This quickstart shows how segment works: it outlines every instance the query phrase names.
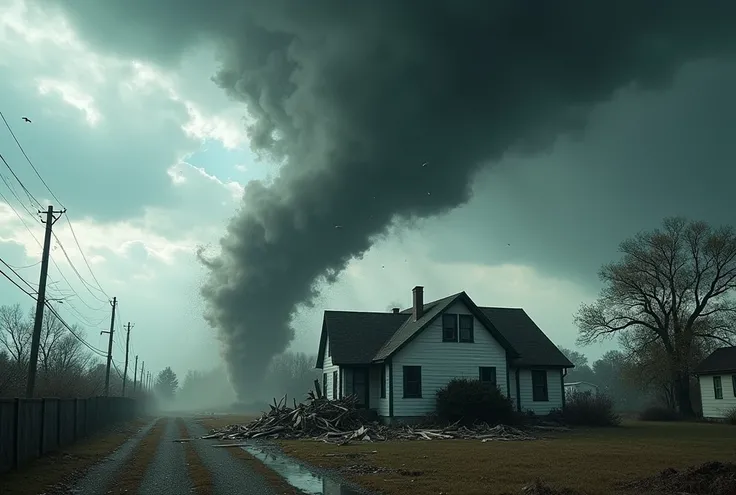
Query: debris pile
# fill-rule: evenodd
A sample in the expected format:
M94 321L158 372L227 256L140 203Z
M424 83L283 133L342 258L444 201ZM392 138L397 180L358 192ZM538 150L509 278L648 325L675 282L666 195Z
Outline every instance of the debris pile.
M247 424L234 424L218 430L214 430L202 438L209 439L231 440L250 439L287 439L310 438L330 443L344 444L354 441L461 439L474 439L484 441L532 440L536 438L513 427L502 425L491 427L485 424L469 428L455 424L444 428L423 428L407 426L398 426L392 427L364 421L360 410L356 408L357 398L353 396L335 400L330 400L322 397L318 390L317 394L310 392L308 399L303 403L298 404L294 401L293 407L287 406L286 395L278 402L274 401L269 410L259 418Z
M736 463L709 462L680 471L670 468L655 476L623 484L622 487L631 491L631 493L692 495L731 495L736 494Z

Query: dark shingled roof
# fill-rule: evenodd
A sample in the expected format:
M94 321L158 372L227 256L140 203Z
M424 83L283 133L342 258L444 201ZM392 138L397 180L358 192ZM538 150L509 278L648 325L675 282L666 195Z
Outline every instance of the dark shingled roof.
M694 372L701 375L705 374L728 373L736 372L736 346L724 347L717 349L707 357L695 368Z
M340 311L325 311L324 315L323 326L329 337L331 356L333 363L344 365L370 363L376 353L383 345L410 316L404 314ZM317 363L321 363L325 344L321 342Z
M480 307L481 310L510 343L520 356L514 363L519 366L553 366L570 367L574 366L557 347L534 322L522 308L506 308Z
M333 363L343 365L364 364L385 359L396 352L458 299L462 300L514 359L514 363L519 366L553 366L570 367L574 366L547 337L522 309L506 308L478 308L466 294L462 292L424 305L424 315L417 321L413 320L411 307L397 314L387 313L337 311L324 311L323 329L316 366L321 366L325 350L325 337L329 335L330 349Z

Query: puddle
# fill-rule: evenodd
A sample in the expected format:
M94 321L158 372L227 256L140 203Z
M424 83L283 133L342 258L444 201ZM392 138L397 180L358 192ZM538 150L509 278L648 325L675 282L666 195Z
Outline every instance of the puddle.
M359 495L359 492L343 486L339 483L322 476L314 473L308 469L292 460L286 456L273 452L268 452L253 446L244 446L244 450L255 457L286 480L292 486L308 495Z

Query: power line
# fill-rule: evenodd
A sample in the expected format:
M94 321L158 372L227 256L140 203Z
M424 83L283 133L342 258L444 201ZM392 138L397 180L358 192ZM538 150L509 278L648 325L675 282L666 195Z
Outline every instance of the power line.
M65 209L63 204L53 192L45 181L42 177L25 151L2 112L0 112L0 116L5 124L7 128L24 157L31 167L48 191L60 206Z
M15 172L3 156L0 153L0 159L4 163L26 194L30 200L36 204L40 208L42 207L40 202L33 196L27 188L19 178Z
M66 208L63 203L51 189L38 170L18 139L9 123L0 111L0 116L13 139L28 163L35 173L46 189L61 207L66 211ZM109 298L94 273L77 237L70 219L67 215L66 219L75 242L90 273L98 287L93 287ZM22 183L8 163L7 163L3 157L3 161L19 183L29 196L41 207L40 203L36 200ZM56 241L61 245L57 237ZM88 284L82 278L83 283Z
M97 286L102 293L109 299L109 297L102 287L100 283L96 277L79 242L75 232L73 228L72 224L67 215L66 218L68 224L74 240L90 273L93 279L97 284Z
M18 278L23 282L32 290L35 292L37 289L33 286L21 276L20 276L14 268L7 263L1 258L0 257L0 262L12 271L15 275Z
M23 292L35 300L36 298L33 294L29 292L21 286L2 270L0 270L0 274L9 280L14 285Z
M55 233L51 235L53 235L58 245L61 249L67 261L74 272L82 283L85 288L90 294L94 298L100 302L105 302L105 300L101 299L90 290L90 287L103 293L104 294L102 290L90 285L81 275L69 256L65 248Z

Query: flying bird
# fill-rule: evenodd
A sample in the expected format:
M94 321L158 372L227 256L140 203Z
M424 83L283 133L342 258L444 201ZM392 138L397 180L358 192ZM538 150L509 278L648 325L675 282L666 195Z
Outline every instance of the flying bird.
M340 225L335 225L335 229L341 229L344 228Z
M28 123L32 123L32 122L29 118L25 117L22 117L23 120Z

